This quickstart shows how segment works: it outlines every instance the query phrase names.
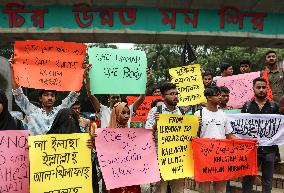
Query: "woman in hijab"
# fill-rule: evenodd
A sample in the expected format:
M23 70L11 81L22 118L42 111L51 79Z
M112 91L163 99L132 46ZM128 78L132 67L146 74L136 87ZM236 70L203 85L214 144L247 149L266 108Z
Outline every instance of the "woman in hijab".
M119 102L115 104L114 107L111 112L109 125L108 128L128 128L128 121L130 117L130 110L126 103L122 102ZM113 189L109 190L110 193L141 193L141 190L139 185L132 185L134 186L130 186Z
M64 134L81 133L81 130L79 125L79 121L76 114L74 110L68 108L64 108L64 109L59 110L56 116L50 129L47 133L48 134ZM88 148L93 149L94 147L92 139L88 139L86 144Z
M8 100L4 92L5 91L0 90L0 130L21 130L23 129L21 123L20 125L20 121L18 121L12 117L8 110Z
M56 116L50 129L47 133L48 134L66 134L77 133L81 133L81 132L78 119L75 112L72 109L66 108L59 110L57 115Z

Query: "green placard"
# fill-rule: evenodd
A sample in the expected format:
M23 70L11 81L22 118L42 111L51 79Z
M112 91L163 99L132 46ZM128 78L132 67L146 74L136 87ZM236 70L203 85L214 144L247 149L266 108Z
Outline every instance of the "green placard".
M89 63L92 64L92 68L90 72L91 90L92 94L144 94L146 87L146 70L147 62L146 55L144 51L136 50L116 49L108 48L98 48L94 47L88 49Z

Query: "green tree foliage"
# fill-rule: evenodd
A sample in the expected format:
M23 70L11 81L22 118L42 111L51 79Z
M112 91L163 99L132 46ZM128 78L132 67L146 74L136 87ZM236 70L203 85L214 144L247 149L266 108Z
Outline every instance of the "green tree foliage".
M197 63L201 64L204 70L210 71L216 74L214 75L219 75L218 67L223 63L228 63L233 65L234 69L234 74L240 73L239 68L240 61L244 60L248 60L252 63L251 67L252 71L257 71L262 70L265 66L265 61L264 54L269 50L275 50L278 55L278 59L281 60L284 58L284 49L259 48L236 47L210 47L200 46L195 50L197 57Z
M202 65L203 70L211 72L218 76L220 73L218 69L221 63L228 63L233 65L234 69L234 74L239 74L239 65L240 61L245 60L250 60L252 64L251 68L253 72L261 70L265 67L264 56L265 52L269 50L274 50L277 52L279 61L284 58L284 49L262 48L236 47L200 46L192 46L197 58L198 59L194 62ZM150 88L155 84L159 84L162 82L171 80L168 71L171 68L181 66L181 55L183 47L182 45L156 44L141 44L139 45L135 45L135 49L143 50L146 52L148 61L148 66L152 71L153 76L152 80L150 84Z

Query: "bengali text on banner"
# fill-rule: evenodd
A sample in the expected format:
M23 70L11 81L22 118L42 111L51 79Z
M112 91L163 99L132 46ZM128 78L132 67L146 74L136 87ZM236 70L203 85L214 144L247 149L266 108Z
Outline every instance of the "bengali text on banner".
M91 137L86 133L78 133L76 134L55 134L32 136L29 137L29 142L30 150L29 148L30 162L30 193L55 193L60 192L81 193L92 192L92 175L91 150L86 146L87 140Z
M91 91L94 94L145 94L146 84L146 74L147 60L146 55L144 51L136 50L117 49L107 48L100 48L94 47L88 49L89 61L93 66L90 71Z
M200 66L199 64L193 64L195 65L191 65L185 66L169 69L169 74L171 75L172 79L172 83L176 84L178 92L179 92L179 101L178 105L181 106L185 106L194 105L206 102L206 99L204 95L204 87L201 73Z
M16 41L14 47L14 56L15 64L13 65L13 69L16 82L20 85L26 87L31 88L64 91L79 91L82 86L84 70L83 68L83 64L86 53L86 46L81 43L57 41L27 40L29 41Z

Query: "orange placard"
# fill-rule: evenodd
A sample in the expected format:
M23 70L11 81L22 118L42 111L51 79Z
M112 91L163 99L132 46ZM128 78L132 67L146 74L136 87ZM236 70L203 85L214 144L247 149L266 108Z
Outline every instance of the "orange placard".
M194 179L199 182L212 181L221 181L236 178L247 175L257 175L258 171L257 164L257 153L256 140L248 139L217 139L199 138L195 138L192 142L193 155L194 163Z
M144 101L139 107L131 118L131 121L134 122L140 122L138 121L145 122L147 119L148 113L151 109L151 104L154 100L158 99L162 99L162 96L146 96ZM129 96L127 97L128 105L129 105L133 104L137 99L139 97L135 96Z
M28 40L26 41L16 41L14 47L14 56L15 64L13 65L13 69L16 82L20 85L26 87L31 88L62 91L78 91L81 89L82 85L84 70L82 66L83 64L86 53L86 46L81 43L57 41Z

